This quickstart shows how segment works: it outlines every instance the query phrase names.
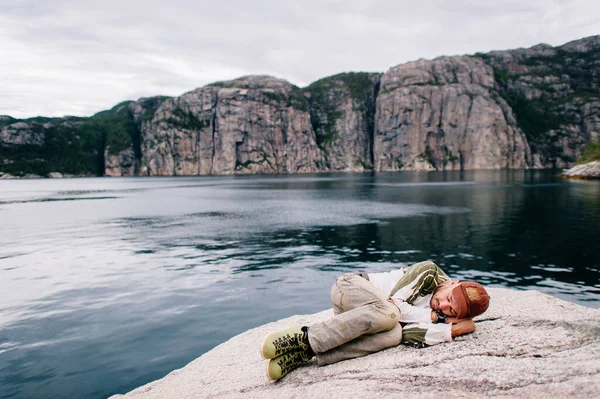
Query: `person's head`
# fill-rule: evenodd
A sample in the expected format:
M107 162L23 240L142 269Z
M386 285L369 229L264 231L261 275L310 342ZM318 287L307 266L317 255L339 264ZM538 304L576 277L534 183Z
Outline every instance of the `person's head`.
M441 311L445 314L451 317L455 317L459 319L475 317L485 312L489 305L489 301L490 297L484 287L476 282L454 280L440 284L433 293L430 304L432 309Z

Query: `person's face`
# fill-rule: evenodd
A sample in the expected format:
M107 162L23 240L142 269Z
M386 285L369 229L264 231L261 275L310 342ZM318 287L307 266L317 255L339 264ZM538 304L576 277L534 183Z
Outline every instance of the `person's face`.
M441 285L436 291L432 297L430 304L432 309L441 311L445 314L450 317L456 317L458 313L459 309L458 303L456 299L452 294L452 290L458 282L458 279L451 282Z

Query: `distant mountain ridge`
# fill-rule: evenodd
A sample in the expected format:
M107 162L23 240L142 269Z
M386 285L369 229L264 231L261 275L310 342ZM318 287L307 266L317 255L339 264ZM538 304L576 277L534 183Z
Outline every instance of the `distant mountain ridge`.
M151 176L344 171L447 170L569 167L581 156L586 145L600 140L600 36L593 36L555 47L542 44L529 48L414 61L396 66L384 73L349 72L321 79L303 89L271 76L248 76L230 81L213 83L178 97L154 97L125 102L88 118L81 117L16 119L0 115L0 172L16 175L60 173L119 176Z

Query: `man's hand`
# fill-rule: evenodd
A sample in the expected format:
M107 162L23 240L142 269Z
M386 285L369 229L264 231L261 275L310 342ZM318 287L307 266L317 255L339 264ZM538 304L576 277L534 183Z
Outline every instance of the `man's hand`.
M456 337L462 335L471 333L475 331L476 327L474 323L471 318L465 319L458 319L452 318L447 321L452 323L452 327L451 332L452 337Z
M433 323L437 323L438 319L437 314L433 309L431 312L431 320Z
M438 314L438 311L432 310L431 313L431 320L433 323L437 323L440 322L440 318ZM446 321L443 322L447 324L454 322L458 321L459 320L453 317L450 317L446 315Z

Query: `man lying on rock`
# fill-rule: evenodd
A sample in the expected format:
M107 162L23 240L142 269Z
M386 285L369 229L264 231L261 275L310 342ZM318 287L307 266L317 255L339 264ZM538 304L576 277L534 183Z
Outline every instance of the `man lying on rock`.
M288 373L315 356L320 366L370 354L402 343L419 347L433 345L449 341L454 337L475 331L475 325L471 318L479 315L487 310L490 298L483 286L474 282L452 280L432 261L424 261L407 268L369 276L365 273L350 273L337 278L331 290L331 296L335 317L309 326L297 326L269 334L265 339L261 348L262 357L270 360L267 367L267 375L270 380L279 380Z

